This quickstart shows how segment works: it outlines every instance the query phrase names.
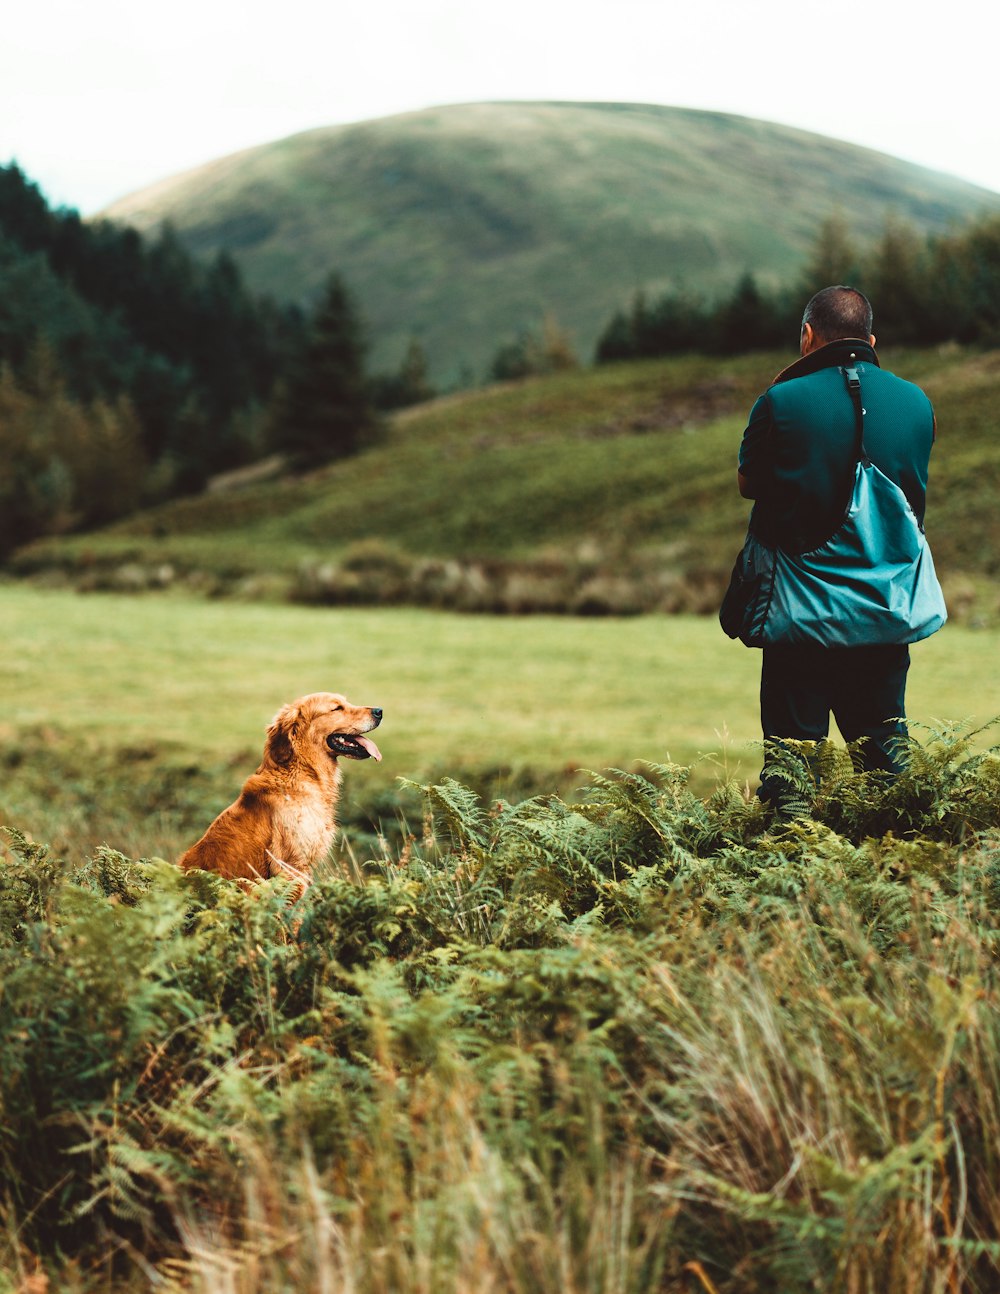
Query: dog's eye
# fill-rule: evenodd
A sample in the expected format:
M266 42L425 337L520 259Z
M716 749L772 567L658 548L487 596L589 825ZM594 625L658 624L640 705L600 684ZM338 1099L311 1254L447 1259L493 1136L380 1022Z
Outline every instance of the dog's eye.
M335 705L331 708L331 712L340 712L345 708L340 705Z

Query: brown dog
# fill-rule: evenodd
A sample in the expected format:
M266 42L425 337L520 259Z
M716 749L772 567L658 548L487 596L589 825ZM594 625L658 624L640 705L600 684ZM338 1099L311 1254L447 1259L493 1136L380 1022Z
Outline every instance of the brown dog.
M204 869L243 883L283 875L300 883L303 892L310 882L312 869L329 851L336 829L336 808L342 776L338 757L381 760L377 745L364 734L378 726L383 715L380 708L352 706L341 695L323 692L304 696L281 708L268 729L262 763L244 785L240 797L216 818L199 841L186 851L177 864L184 870Z

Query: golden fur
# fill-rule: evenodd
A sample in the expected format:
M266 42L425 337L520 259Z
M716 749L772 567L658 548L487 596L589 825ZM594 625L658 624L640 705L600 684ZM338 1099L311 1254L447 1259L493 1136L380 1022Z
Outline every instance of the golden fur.
M216 818L199 840L184 853L178 864L183 870L204 869L243 883L283 875L298 882L304 890L310 881L313 866L327 855L336 831L336 808L342 776L337 757L381 759L376 744L364 736L381 722L382 712L379 708L354 706L337 694L323 692L306 695L281 708L268 729L262 763L244 784L239 798Z

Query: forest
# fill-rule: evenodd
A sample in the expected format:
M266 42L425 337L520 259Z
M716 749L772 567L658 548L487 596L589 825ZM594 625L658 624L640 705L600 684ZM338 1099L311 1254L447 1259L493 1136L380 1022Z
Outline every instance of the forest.
M0 556L38 535L97 525L158 500L199 491L211 475L281 451L293 462L315 462L350 451L377 425L376 402L406 399L406 372L419 374L419 355L401 377L372 380L365 374L363 334L355 307L335 273L311 313L250 293L234 261L223 253L204 266L187 253L168 226L154 240L107 221L86 224L74 210L51 210L37 186L14 164L0 169L0 443L8 469L0 486ZM317 436L309 404L321 406L328 420Z
M880 240L869 249L859 248L852 240L850 228L842 216L832 214L820 226L810 258L791 284L780 292L764 292L749 269L728 295L717 301L677 290L651 298L640 292L610 319L597 344L596 359L603 362L691 352L724 355L776 348L796 340L803 306L813 292L830 283L848 283L862 290L874 304L877 341L893 346L928 346L950 341L994 347L1000 339L1000 219L988 216L952 234L922 237L903 221L888 219Z

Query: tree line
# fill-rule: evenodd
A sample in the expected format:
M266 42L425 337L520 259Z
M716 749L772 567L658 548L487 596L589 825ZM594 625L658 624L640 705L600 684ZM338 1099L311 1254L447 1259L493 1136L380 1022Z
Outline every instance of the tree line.
M170 226L151 239L109 221L84 222L75 210L51 209L39 189L16 164L0 167L0 462L0 556L38 535L110 520L140 506L200 489L211 475L280 451L293 466L307 466L354 451L378 433L380 411L432 395L420 346L412 343L397 374L367 375L363 324L342 279L331 274L311 314L249 291L234 260L223 252L206 265L191 256Z
M991 215L948 235L922 235L898 218L887 221L880 239L866 252L858 247L844 218L834 215L822 222L806 265L792 284L774 291L763 289L749 270L728 295L715 300L677 287L653 298L638 291L628 308L618 309L601 332L594 355L597 363L689 352L725 355L787 346L797 336L803 305L817 289L835 283L849 283L864 292L874 304L876 334L881 344L926 345L952 341L968 344L1000 345L1000 217Z

